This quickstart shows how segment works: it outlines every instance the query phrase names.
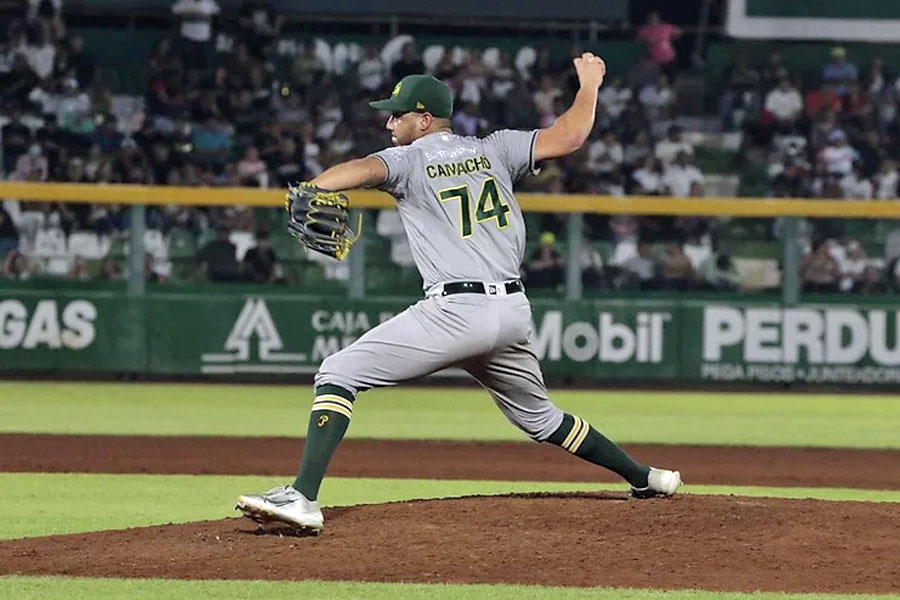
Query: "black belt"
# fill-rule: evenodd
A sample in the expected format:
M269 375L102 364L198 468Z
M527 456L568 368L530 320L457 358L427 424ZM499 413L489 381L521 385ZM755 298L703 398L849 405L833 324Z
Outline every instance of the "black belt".
M495 284L488 284L488 290L485 289L485 285L481 282L473 282L452 282L443 285L442 296L463 293L470 293L496 295L497 292ZM507 295L520 292L524 292L524 286L520 280L503 283Z

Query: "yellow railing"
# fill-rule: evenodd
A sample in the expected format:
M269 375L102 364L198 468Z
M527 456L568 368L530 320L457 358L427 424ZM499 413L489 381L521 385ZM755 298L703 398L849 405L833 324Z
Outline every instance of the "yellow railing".
M516 195L523 210L534 212L621 214L759 217L794 216L853 218L900 218L900 200L828 200L824 199L695 197L683 198L644 196L615 197L578 194L551 194L521 193ZM0 182L0 198L16 198L24 200L122 204L223 206L238 205L262 207L283 205L284 191L252 188L208 188L119 184L100 185L91 184ZM355 208L392 208L394 200L385 193L371 190L358 190L347 193Z

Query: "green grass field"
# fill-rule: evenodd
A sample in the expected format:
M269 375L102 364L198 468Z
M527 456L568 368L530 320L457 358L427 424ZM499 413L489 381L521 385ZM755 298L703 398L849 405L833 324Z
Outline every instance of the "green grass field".
M584 417L618 442L900 448L900 396L877 395L811 395L726 393L559 391L551 396L561 408ZM313 395L307 386L152 384L97 384L0 382L0 431L93 434L303 436ZM357 403L348 437L397 439L526 440L522 434L507 423L485 392L471 388L423 388L403 387L366 392Z
M881 396L567 391L553 395L559 406L584 416L616 440L634 442L900 448L900 397ZM300 435L305 429L311 396L309 387L226 385L30 383L0 382L0 431L95 434L206 435ZM196 476L0 473L0 539L218 518L232 515L231 502L238 493L261 490L283 482L280 478L249 476ZM207 598L292 597L345 600L352 598L427 598L657 600L837 600L847 595L722 594L709 592L485 586L311 582L183 581L13 577L0 577L0 598L43 599L173 598L191 600ZM360 398L350 432L354 437L497 440L525 440L500 414L482 391L466 389L398 388L367 393ZM324 482L323 495L331 506L422 498L531 491L624 489L610 484L364 479L333 478ZM840 489L752 488L729 486L687 486L684 492L900 502L900 492ZM900 598L881 595L856 598Z

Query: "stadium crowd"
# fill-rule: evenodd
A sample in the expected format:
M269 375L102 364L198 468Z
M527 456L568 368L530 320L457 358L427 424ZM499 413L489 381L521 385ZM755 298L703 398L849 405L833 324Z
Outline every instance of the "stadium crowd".
M26 15L10 24L0 51L3 169L9 180L204 186L278 187L315 176L334 163L378 150L389 143L383 116L369 109L367 101L389 94L395 82L409 73L430 72L447 83L457 97L453 128L463 135L481 135L499 128L527 129L549 125L567 106L577 83L568 60L555 60L549 51L524 47L515 53L496 49L427 47L422 54L409 36L398 36L383 46L291 40L281 35L283 20L266 1L245 1L236 16L222 14L215 0L179 0L172 5L173 35L161 38L146 58L147 88L142 98L112 94L79 36L67 36L59 0L35 0ZM875 61L864 79L838 48L819 82L802 93L775 53L767 64L754 67L739 57L729 73L720 111L724 129L743 130L745 157L762 171L759 195L864 198L895 198L898 176L894 158L900 156L897 110L900 88ZM679 125L673 56L662 43L678 33L653 18L638 36L648 42L648 55L623 74L612 74L600 92L596 131L580 152L550 164L522 183L521 190L566 193L704 196L707 179L695 163L695 147ZM612 287L737 290L744 286L733 257L717 248L717 223L709 218L587 217L586 239L607 243L613 250L604 258L589 244L581 260L586 284ZM126 235L130 215L123 206L24 202L7 199L0 209L0 256L6 255L5 276L20 279L41 271L77 278L121 278L122 266L110 257L110 247ZM167 206L148 211L149 244L148 277L161 281L169 276L164 250L173 237L188 236L200 241L196 258L204 276L216 281L284 282L285 276L269 238L284 234L247 207L202 208ZM817 221L805 228L809 249L801 269L808 290L875 291L900 283L900 263L892 256L869 260L862 245L843 231L841 221ZM523 272L533 286L559 286L565 265L555 239L565 233L564 218L546 214L531 225L543 233ZM411 262L394 212L384 211L378 218L377 233L391 240L393 260L407 267ZM779 229L767 226L767 235L776 236ZM67 252L68 260L47 260Z

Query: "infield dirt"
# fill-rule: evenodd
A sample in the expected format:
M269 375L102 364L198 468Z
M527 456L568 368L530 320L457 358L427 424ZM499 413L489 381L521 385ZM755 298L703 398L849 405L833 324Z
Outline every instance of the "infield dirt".
M892 504L749 498L733 496L684 496L646 501L628 500L621 494L558 494L476 497L359 506L326 510L326 531L316 539L285 536L276 530L261 534L252 522L237 519L5 541L0 543L0 574L181 578L185 579L348 580L411 582L496 583L747 591L826 592L900 592L900 511Z
M186 474L243 474L285 476L296 472L304 441L290 438L102 436L0 434L0 471ZM527 443L349 440L339 446L329 471L330 476L518 481L620 481L615 475L575 458L555 446ZM637 459L659 467L680 469L688 483L796 487L839 487L888 490L900 490L900 451L806 448L736 447L663 445L625 445L626 449Z
M688 495L646 501L628 500L623 493L542 494L426 500L326 509L326 531L318 538L297 538L277 529L261 532L250 520L234 519L0 541L0 574L192 579L345 580L409 582L498 583L740 591L826 592L831 594L900 592L900 511L897 504ZM0 434L0 471L288 475L294 471L303 440L282 438L75 436ZM534 444L348 440L338 450L330 473L335 476L548 481L616 481L615 477L554 447ZM633 445L627 449L643 461L681 469L688 483L900 489L900 455L899 451L736 447ZM213 498L210 502L232 502L231 498Z

